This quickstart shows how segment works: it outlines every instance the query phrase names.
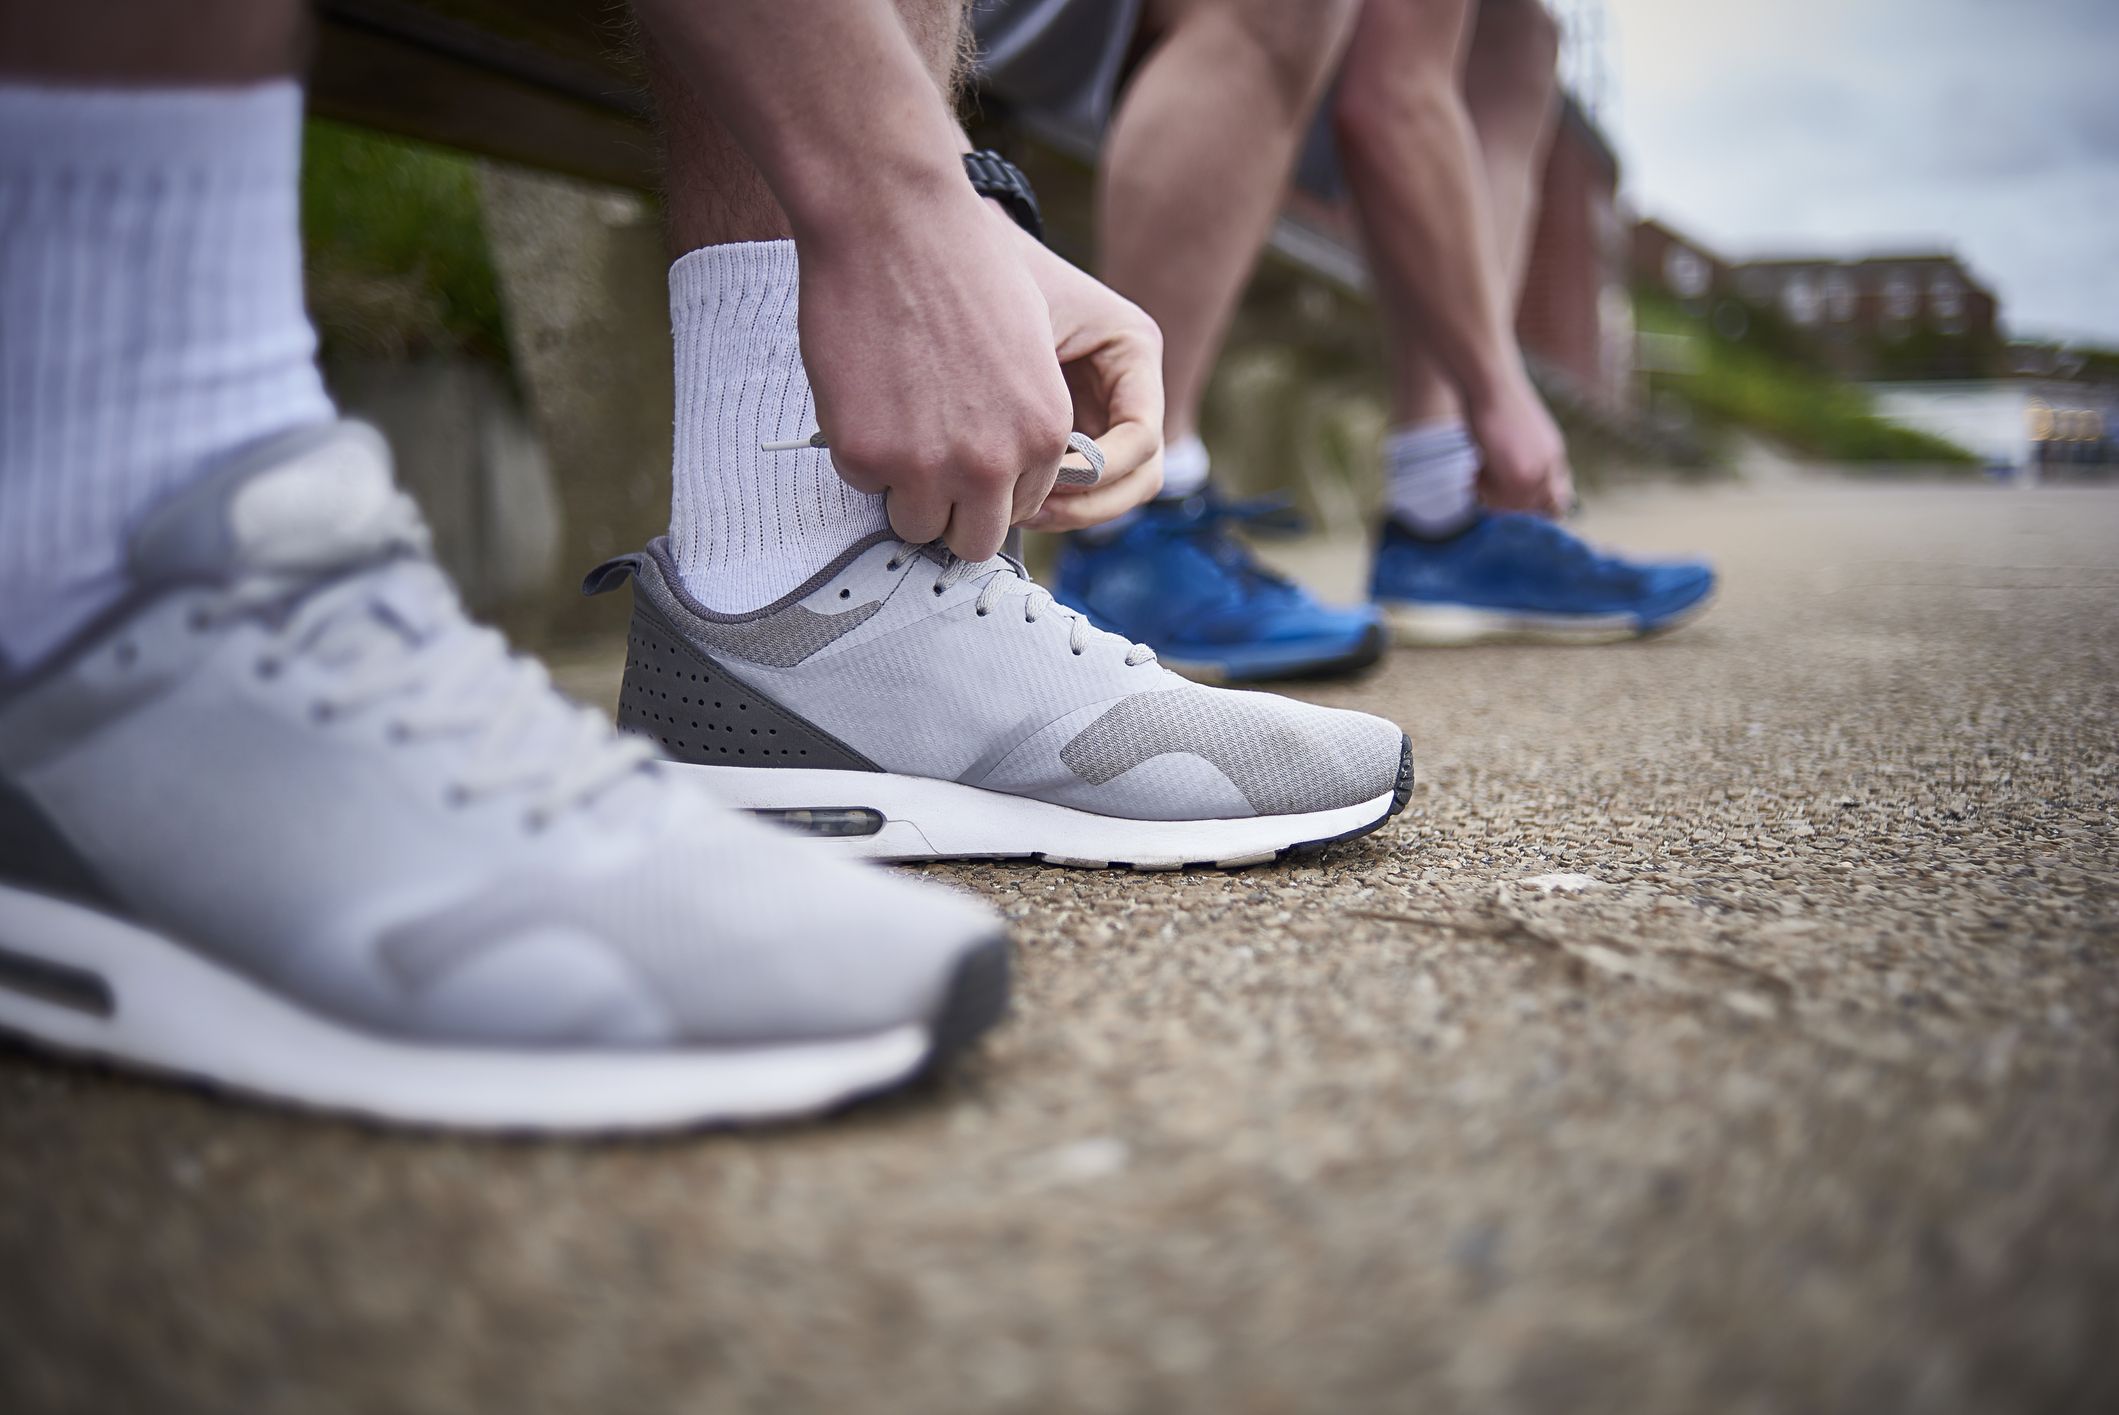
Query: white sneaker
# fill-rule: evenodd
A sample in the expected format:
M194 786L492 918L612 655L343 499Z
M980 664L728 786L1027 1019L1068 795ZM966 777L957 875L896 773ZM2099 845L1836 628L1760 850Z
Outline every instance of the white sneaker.
M152 514L129 551L137 595L26 683L0 684L0 1028L48 1046L172 1072L262 1096L398 1121L484 1128L623 1130L805 1114L902 1081L997 1020L1008 992L1008 946L989 912L938 888L821 858L810 846L724 809L551 689L541 669L465 619L374 432L348 423L300 433L240 458Z
M1199 687L1160 667L1151 650L1095 628L1003 557L973 565L883 534L862 540L782 600L748 614L717 614L687 593L663 540L592 571L584 592L600 593L633 576L636 598L618 723L706 777L720 798L803 825L840 852L877 859L1032 858L1056 864L1145 869L1253 864L1372 831L1405 806L1413 784L1410 744L1394 723L1265 694Z

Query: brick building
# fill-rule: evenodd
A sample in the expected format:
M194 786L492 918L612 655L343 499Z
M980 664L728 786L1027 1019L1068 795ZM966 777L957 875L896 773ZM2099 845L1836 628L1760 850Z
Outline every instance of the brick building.
M1653 219L1639 221L1633 229L1629 258L1634 286L1657 290L1678 300L1698 314L1715 295L1732 290L1731 266L1710 248Z
M1810 258L1761 260L1742 264L1733 272L1737 291L1751 304L1774 307L1789 324L1809 335L1829 364L1844 375L1859 378L1977 378L1995 373L2001 345L1998 301L1953 253L1910 253L1846 261Z
M2002 371L2003 344L1998 300L1953 253L1923 252L1844 259L1828 257L1771 258L1732 264L1693 239L1658 221L1641 221L1632 230L1630 263L1635 286L1667 294L1699 313L1719 297L1734 296L1755 310L1771 312L1832 370L1853 380L1986 378Z

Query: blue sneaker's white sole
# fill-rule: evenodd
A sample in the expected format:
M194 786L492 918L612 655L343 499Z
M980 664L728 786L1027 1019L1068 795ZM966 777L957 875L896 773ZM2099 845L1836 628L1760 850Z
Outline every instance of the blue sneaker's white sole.
M1703 614L1712 604L1711 594L1679 610L1649 621L1636 614L1569 615L1537 614L1467 605L1397 601L1379 601L1394 642L1407 647L1457 647L1487 644L1605 644L1641 638L1678 628Z
M1246 818L1168 821L1119 818L937 779L868 771L675 765L674 769L696 772L718 798L818 836L817 847L864 859L899 862L957 859L1022 859L1072 867L1169 870L1195 866L1235 868L1266 863L1288 854L1368 834L1404 808L1414 783L1410 744L1402 740L1400 766L1393 787L1371 800L1327 811Z
M615 1133L808 1116L908 1080L934 1058L996 1020L1006 991L1006 943L970 955L936 1018L844 1040L724 1048L546 1049L446 1045L388 1037L313 1012L151 930L94 909L0 885L0 1030L46 1049L199 1081L217 1088L308 1108L424 1127L497 1131Z

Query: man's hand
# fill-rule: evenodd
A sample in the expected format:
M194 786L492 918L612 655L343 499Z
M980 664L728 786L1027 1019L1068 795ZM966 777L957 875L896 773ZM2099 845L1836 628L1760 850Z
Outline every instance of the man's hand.
M1483 458L1479 487L1482 501L1495 509L1523 511L1555 517L1565 514L1573 504L1573 485L1563 437L1537 393L1524 381L1482 407L1467 410L1467 427Z
M1011 525L1034 514L1053 484L1072 424L1071 394L1056 357L1046 301L1009 234L954 172L948 188L802 243L800 336L823 430L838 474L858 490L884 494L893 531L910 542L942 541L964 560L981 560L998 553Z
M1012 225L1023 258L1049 309L1054 350L1072 397L1074 428L1094 436L1106 459L1102 478L1095 487L1054 486L1039 512L1021 524L1043 532L1078 529L1104 522L1151 499L1161 487L1164 398L1161 331L1140 309Z

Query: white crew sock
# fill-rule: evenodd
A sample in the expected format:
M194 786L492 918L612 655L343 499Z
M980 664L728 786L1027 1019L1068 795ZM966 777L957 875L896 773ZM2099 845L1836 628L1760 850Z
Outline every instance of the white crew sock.
M1477 514L1476 481L1482 457L1460 418L1446 417L1395 429L1386 436L1383 446L1387 513L1420 535L1434 537L1449 536L1469 524Z
M125 537L150 505L244 444L335 415L314 364L315 337L303 308L297 189L302 95L292 80L233 88L117 89L0 83L0 662L21 670L39 661L125 593Z
M722 613L753 610L789 593L861 537L889 527L882 496L860 493L838 478L825 451L762 452L761 443L803 439L817 429L813 399L797 341L798 261L792 240L709 246L682 256L669 271L677 394L670 545L685 585L703 604Z

